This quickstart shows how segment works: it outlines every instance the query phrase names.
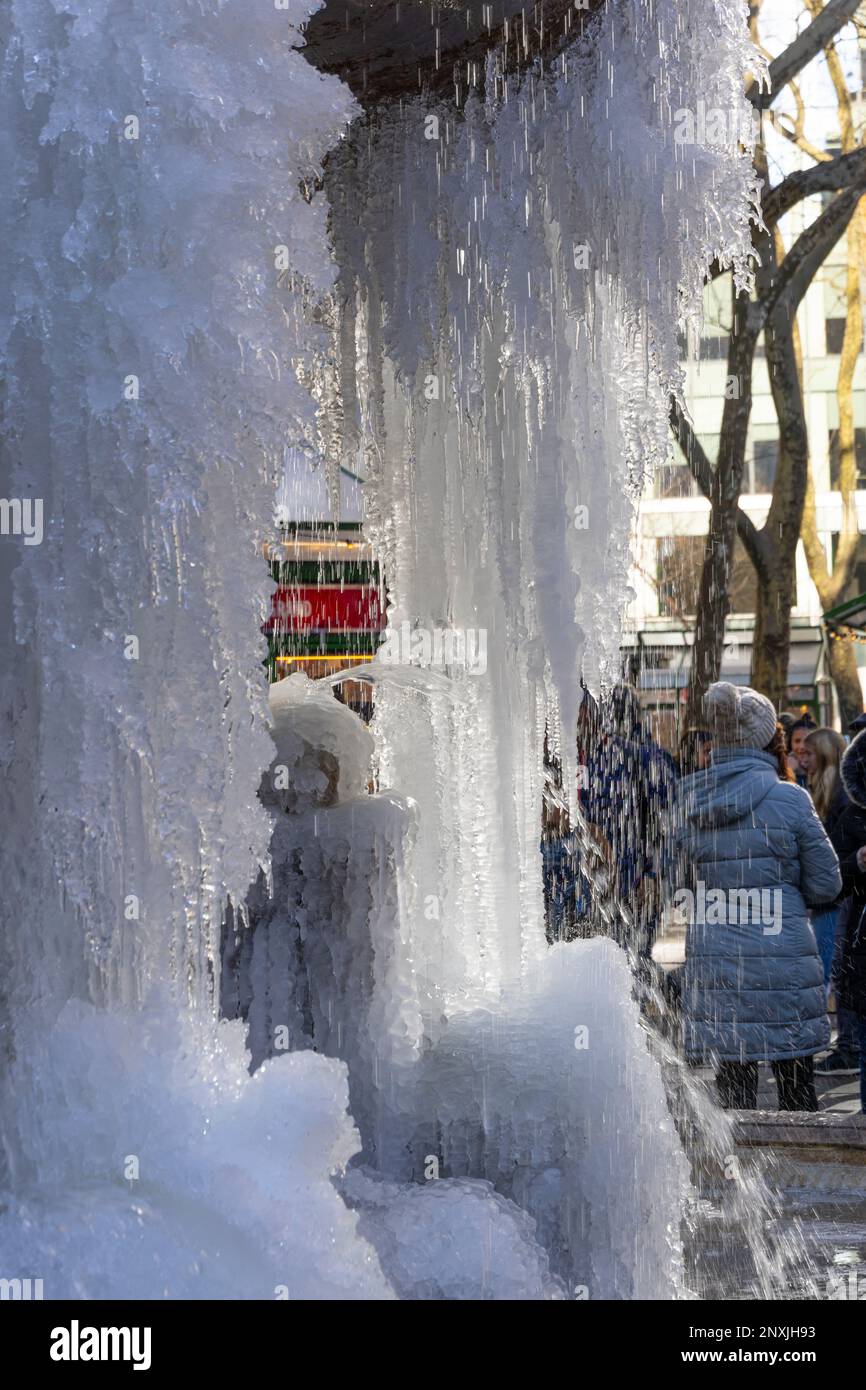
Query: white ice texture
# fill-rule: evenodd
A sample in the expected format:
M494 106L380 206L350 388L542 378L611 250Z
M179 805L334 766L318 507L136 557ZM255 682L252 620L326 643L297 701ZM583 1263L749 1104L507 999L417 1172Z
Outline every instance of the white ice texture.
M0 546L4 931L0 953L2 1276L45 1278L47 1296L323 1296L677 1296L685 1165L636 1016L625 962L609 942L545 949L538 843L541 732L573 728L579 678L608 675L618 644L632 512L642 473L666 455L667 391L679 383L677 328L699 313L701 275L715 254L746 275L751 166L735 146L676 145L672 116L699 103L743 114L742 74L754 66L740 0L623 0L553 76L504 81L491 69L464 114L409 102L367 138L341 140L355 107L344 86L315 72L295 49L308 4L282 9L241 0L13 0L3 13L2 158L8 196L0 213L9 269L0 282L0 340L6 361L4 495L44 499L45 543ZM368 527L388 576L394 625L486 629L485 674L379 671L374 761L381 791L367 796L360 767L370 747L301 696L276 716L277 743L298 774L292 805L256 799L275 750L265 731L259 624L267 584L258 545L268 533L285 448L314 446L323 431L367 471ZM239 1022L216 1024L220 925L227 898L241 909L274 834L300 852L301 919L261 880L269 916L254 998L283 980L285 1013L250 1012L245 1052ZM359 1149L380 1191L346 1187L347 1206L331 1185ZM323 368L332 349L315 301L340 304L343 362ZM319 954L303 979L281 974L302 928ZM328 148L337 288L322 193L306 199ZM422 1183L428 1154L439 1156L441 1193ZM320 377L342 385L335 427ZM272 1028L283 1023L296 1051L275 1055ZM141 1158L139 1187L123 1176L129 1155ZM478 1252L482 1236L498 1254L494 1271ZM577 268L574 246L590 246L589 271ZM588 507L590 532L573 525L578 505Z
M41 1079L40 1103L51 1108L52 1121L39 1152L38 1185L22 1182L0 1220L0 1249L5 1268L43 1279L46 1298L380 1299L394 1297L371 1246L358 1235L357 1223L332 1184L358 1146L348 1118L345 1068L310 1051L287 1054L264 1063L250 1078L243 1025L179 1015L172 1002L153 995L131 1029L129 1018L70 1000L45 1038L33 1042L32 1065Z
M377 121L375 139L351 139L332 155L329 186L339 279L339 340L344 352L339 411L344 460L364 459L366 531L380 552L388 580L392 631L485 633L486 670L374 664L379 782L411 799L416 830L401 896L404 963L392 969L418 1004L417 1085L380 1082L380 1090L415 1105L387 1122L418 1181L425 1153L440 1154L444 1172L484 1178L535 1214L557 1276L598 1296L672 1296L679 1282L678 1217L683 1194L681 1157L658 1085L633 1096L627 1068L638 1049L626 972L614 949L575 944L550 954L544 943L539 858L540 748L545 725L562 754L567 788L574 785L573 739L582 674L595 683L619 670L620 618L628 598L629 528L645 474L668 457L668 394L681 386L679 334L699 326L703 276L715 256L745 282L750 274L748 222L755 191L751 162L736 138L749 127L742 76L751 63L743 4L692 2L611 6L584 46L570 51L554 75L505 80L492 63L461 117L419 99ZM623 1054L589 1044L594 1083L575 1108L573 1031L591 1005L608 1014ZM722 142L683 144L676 134L700 108L725 112ZM587 1137L608 1127L621 1146L636 1125L633 1152L600 1153ZM639 1231L650 1209L639 1248L626 1252L625 1231ZM593 1243L615 1215L624 1230ZM519 1154L520 1192L508 1177Z

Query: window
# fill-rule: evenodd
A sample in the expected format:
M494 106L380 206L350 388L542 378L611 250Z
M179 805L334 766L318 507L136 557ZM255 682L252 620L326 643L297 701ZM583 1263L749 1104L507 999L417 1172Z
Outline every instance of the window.
M657 586L660 615L679 619L694 617L697 608L706 542L705 535L695 536L677 536L660 539L657 544ZM732 613L754 613L757 599L757 578L753 567L738 538L735 544L730 590Z
M702 362L711 361L727 361L729 337L723 330L714 331L711 326L699 339L698 354L698 360ZM678 342L681 361L689 361L687 337L681 330L678 334Z
M672 457L657 471L654 481L653 496L658 499L694 497L701 496L701 491L691 472L683 453L677 448ZM719 444L719 435L699 435L698 440L708 458L711 468L715 468Z
M697 607L705 546L705 538L701 536L675 536L660 539L657 544L657 584L660 614L667 617L681 618L694 615Z
M772 493L778 460L779 442L777 438L752 440L749 453L744 463L742 490L744 494L759 494ZM656 473L653 496L659 498L695 497L702 495L681 453L677 451L676 456ZM718 435L700 435L699 440L714 470L716 465L720 441Z
M729 337L710 334L701 336L700 343L700 361L717 360L727 361Z
M755 613L757 606L757 577L753 564L738 538L735 542L734 557L730 588L731 613L736 614Z
M664 465L658 469L654 479L653 496L658 499L691 497L699 495L699 489L685 461L678 459Z
M841 153L841 144L837 141L829 141L826 145L826 152L833 159L837 158ZM822 191L820 197L822 210L826 208L833 200L837 196L837 192L833 190Z
M858 541L858 550L851 580L838 602L845 602L866 592L866 536L861 534ZM832 562L835 569L840 537L838 533L832 533Z
M866 429L857 427L854 432L855 437L854 441L857 472L856 489L866 489ZM830 430L828 438L828 445L830 461L830 484L832 490L839 490L839 437L838 430Z
M825 320L826 340L826 349L828 354L835 355L841 354L846 322L846 317L829 317Z
M762 494L771 493L773 489L778 459L779 443L777 438L764 439L758 438L751 441L744 466L742 492L746 494Z
M768 493L772 491L774 485L778 456L779 445L777 439L770 440L755 440L752 447L753 453L751 468L751 486L750 491L754 493Z

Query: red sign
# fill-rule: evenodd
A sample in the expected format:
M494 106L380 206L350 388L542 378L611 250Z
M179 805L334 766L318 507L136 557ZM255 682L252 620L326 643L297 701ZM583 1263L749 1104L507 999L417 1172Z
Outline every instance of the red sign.
M380 630L383 626L379 589L374 586L343 587L337 586L318 586L314 587L278 587L272 596L270 617L264 627L266 633L274 630L302 632L316 630L336 632Z

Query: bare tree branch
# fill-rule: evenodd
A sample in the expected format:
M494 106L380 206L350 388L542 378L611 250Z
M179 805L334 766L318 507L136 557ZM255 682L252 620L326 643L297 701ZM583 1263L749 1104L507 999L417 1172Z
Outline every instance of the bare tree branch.
M856 184L838 195L824 211L798 238L782 262L760 306L765 319L784 305L785 312L793 314L820 266L846 230L866 187L866 170Z
M816 162L830 161L832 156L799 133L796 123L791 127L783 123L789 118L789 113L771 111L767 113L771 124L777 133L799 148ZM791 91L796 90L796 84L791 84Z
M686 416L681 404L676 398L672 396L670 407L670 424L691 472L705 497L709 498L711 493L713 468L709 459Z
M790 113L770 111L766 113L774 129L785 138L796 145L817 162L831 159L830 155L812 142L805 134L806 108L798 83L792 80L788 85L795 104L796 114L793 118ZM787 121L792 122L792 128L782 123Z
M697 612L686 714L690 717L709 681L719 677L725 620L729 612L733 545L738 536L759 577L750 683L777 702L785 699L790 651L790 615L796 579L796 553L804 512L808 513L809 453L809 443L796 348L796 310L822 264L851 225L866 193L866 158L855 147L852 123L840 106L842 149L838 159L819 149L806 136L806 107L796 83L797 74L823 50L839 95L846 82L834 48L834 38L853 17L860 0L804 0L811 20L793 44L769 64L770 90L761 92L758 79L749 86L748 97L771 124L813 159L816 167L783 177L771 188L763 129L754 152L754 169L764 191L760 221L751 228L757 260L753 298L734 295L728 358L728 381L738 384L738 395L726 393L717 460L712 468L681 411L672 407L671 423L692 472L711 504ZM762 330L781 442L768 517L759 531L743 513L740 504L750 410L755 343ZM779 219L808 195L828 191L833 199L796 240L787 255L779 230ZM792 92L796 114L786 119L770 109L785 88ZM761 0L751 0L749 32L761 51L759 24ZM844 454L847 472L857 468L850 428L846 431ZM839 682L846 674L832 667L842 705L859 702L859 691L843 698ZM721 274L721 266L712 266L710 279ZM851 335L852 352L856 345L854 322Z
M710 500L712 487L713 467L691 424L685 414L679 401L672 396L669 417L671 427L692 474L705 497ZM737 529L739 537L752 556L760 556L762 549L760 533L749 516L741 507L737 510Z
M784 52L771 63L769 70L770 85L768 90L762 90L756 80L747 91L747 98L759 109L768 109L784 88L822 49L826 48L841 28L851 20L859 7L860 0L830 0L826 7Z
M768 226L776 222L803 198L820 192L837 191L855 184L866 192L866 149L862 148L836 158L818 164L807 169L794 172L768 192L762 200L762 212L765 222Z
M840 148L843 153L850 153L857 146L851 95L836 44L832 43L827 46L825 58L837 98L838 111L840 122ZM823 0L804 0L814 20L819 18L822 12Z

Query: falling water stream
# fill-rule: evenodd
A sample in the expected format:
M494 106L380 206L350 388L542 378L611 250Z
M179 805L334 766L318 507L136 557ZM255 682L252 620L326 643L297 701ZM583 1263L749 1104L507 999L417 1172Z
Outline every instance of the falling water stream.
M752 163L730 139L677 142L674 114L704 105L744 116L743 72L755 68L739 0L622 0L551 71L504 77L493 59L462 107L417 99L361 117L343 84L316 72L296 49L307 5L269 11L240 0L16 0L3 18L6 151L26 210L3 229L16 258L1 294L7 495L44 499L43 545L3 544L3 792L7 824L0 1021L3 1067L1 1274L44 1278L47 1297L675 1297L709 1288L693 1256L708 1227L681 1139L700 1105L670 1106L676 1064L648 1048L625 955L607 939L546 948L538 843L543 729L548 727L572 782L579 678L598 684L615 675L633 514L645 475L667 457L667 396L682 385L678 333L699 327L703 274L716 257L747 284ZM267 580L260 556L287 444L364 468L366 529L387 575L395 659L373 663L377 710L370 734L320 685L295 677L275 688L269 739L257 625ZM783 1266L762 1241L767 1202L756 1177L737 1197L755 1291L768 1293ZM448 632L462 642L436 670L414 659L410 642ZM292 769L289 802L261 774L277 764ZM696 1124L716 1163L731 1139ZM340 767L335 793L322 753Z

